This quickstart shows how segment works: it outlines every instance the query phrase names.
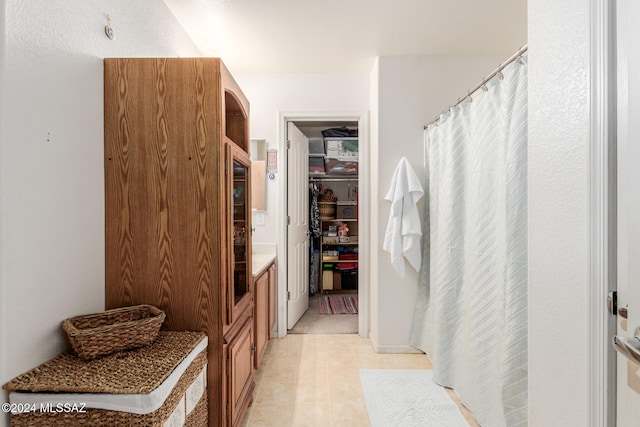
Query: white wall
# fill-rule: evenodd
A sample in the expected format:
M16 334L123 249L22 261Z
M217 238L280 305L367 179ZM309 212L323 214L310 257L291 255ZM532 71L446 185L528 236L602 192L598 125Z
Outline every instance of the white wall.
M369 78L368 74L249 74L235 73L230 70L250 103L250 139L267 139L268 149L279 149L278 158L279 168L283 166L286 153L280 149L280 132L279 113L307 113L366 112L369 107ZM274 181L267 180L267 205L266 222L264 226L257 226L252 240L257 243L274 243L278 241L280 219L287 213L281 212L282 196L279 191L280 185L279 181L283 175L280 169Z
M372 196L372 216L377 220L372 222L372 242L373 260L371 273L372 301L378 306L372 308L372 325L377 325L377 330L373 329L371 334L374 346L379 352L401 352L412 351L408 344L419 275L406 263L406 276L402 279L391 266L389 254L381 249L390 209L390 203L384 199L395 168L402 156L407 157L420 179L424 179L424 161L423 126L447 107L453 103L510 56L502 56L463 56L379 57L377 65L378 80L374 89L379 94L376 103L379 107L376 120L371 120L377 127L372 130L372 138L378 142L376 155L372 155L373 187L378 190ZM423 204L422 199L419 203L422 210Z
M200 52L186 35L164 3L123 0L68 0L64 2L6 0L6 20L2 21L2 41L6 42L6 50L1 50L0 93L0 231L0 384L56 355L64 346L60 323L66 317L104 310L103 73L102 58L122 56L200 56ZM116 37L112 42L103 34L109 12ZM0 424L5 425L8 419L0 417Z
M529 14L529 222L529 420L531 426L589 426L588 339L589 335L588 306L589 290L588 239L589 127L589 80L590 2L577 0L558 2L551 0L530 0L528 4Z

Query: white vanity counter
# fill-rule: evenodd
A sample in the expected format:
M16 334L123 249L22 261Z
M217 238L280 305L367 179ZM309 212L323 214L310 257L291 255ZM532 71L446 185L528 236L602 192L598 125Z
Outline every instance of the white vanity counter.
M276 250L277 247L276 244L262 244L254 243L252 246L252 275L255 277L259 275L263 272L265 268L269 266L276 258L277 251Z

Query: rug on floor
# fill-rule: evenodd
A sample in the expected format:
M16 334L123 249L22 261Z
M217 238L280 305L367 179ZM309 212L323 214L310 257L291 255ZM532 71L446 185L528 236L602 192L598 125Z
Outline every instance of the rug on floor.
M455 402L453 402L443 387L436 384L433 380L431 370L375 370L361 369L360 374L365 400L370 422L372 427L465 427L469 426Z
M326 294L316 294L309 297L309 308L295 325L293 329L289 329L287 333L294 334L357 334L359 330L358 325L359 319L359 315L324 315L320 314L319 305L319 300L326 296Z
M358 314L358 296L321 296L318 301L320 314Z

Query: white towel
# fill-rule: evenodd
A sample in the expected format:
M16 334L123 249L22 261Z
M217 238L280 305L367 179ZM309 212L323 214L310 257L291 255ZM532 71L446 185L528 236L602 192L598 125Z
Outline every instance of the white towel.
M425 193L413 169L407 159L403 157L399 162L394 172L390 188L385 198L392 203L391 210L385 234L383 249L391 254L391 263L400 276L404 278L405 270L403 257L407 259L412 267L418 272L421 265L421 249L420 240L422 235L420 218L416 204Z

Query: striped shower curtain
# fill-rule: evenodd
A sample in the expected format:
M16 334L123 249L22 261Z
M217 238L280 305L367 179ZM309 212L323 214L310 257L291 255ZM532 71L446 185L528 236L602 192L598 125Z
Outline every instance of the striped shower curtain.
M527 76L525 59L507 65L500 75L474 94L472 102L467 101L441 117L438 125L430 125L425 132L426 160L428 175L423 258L418 301L412 331L412 345L425 351L432 359L435 382L453 388L483 426L527 426Z

